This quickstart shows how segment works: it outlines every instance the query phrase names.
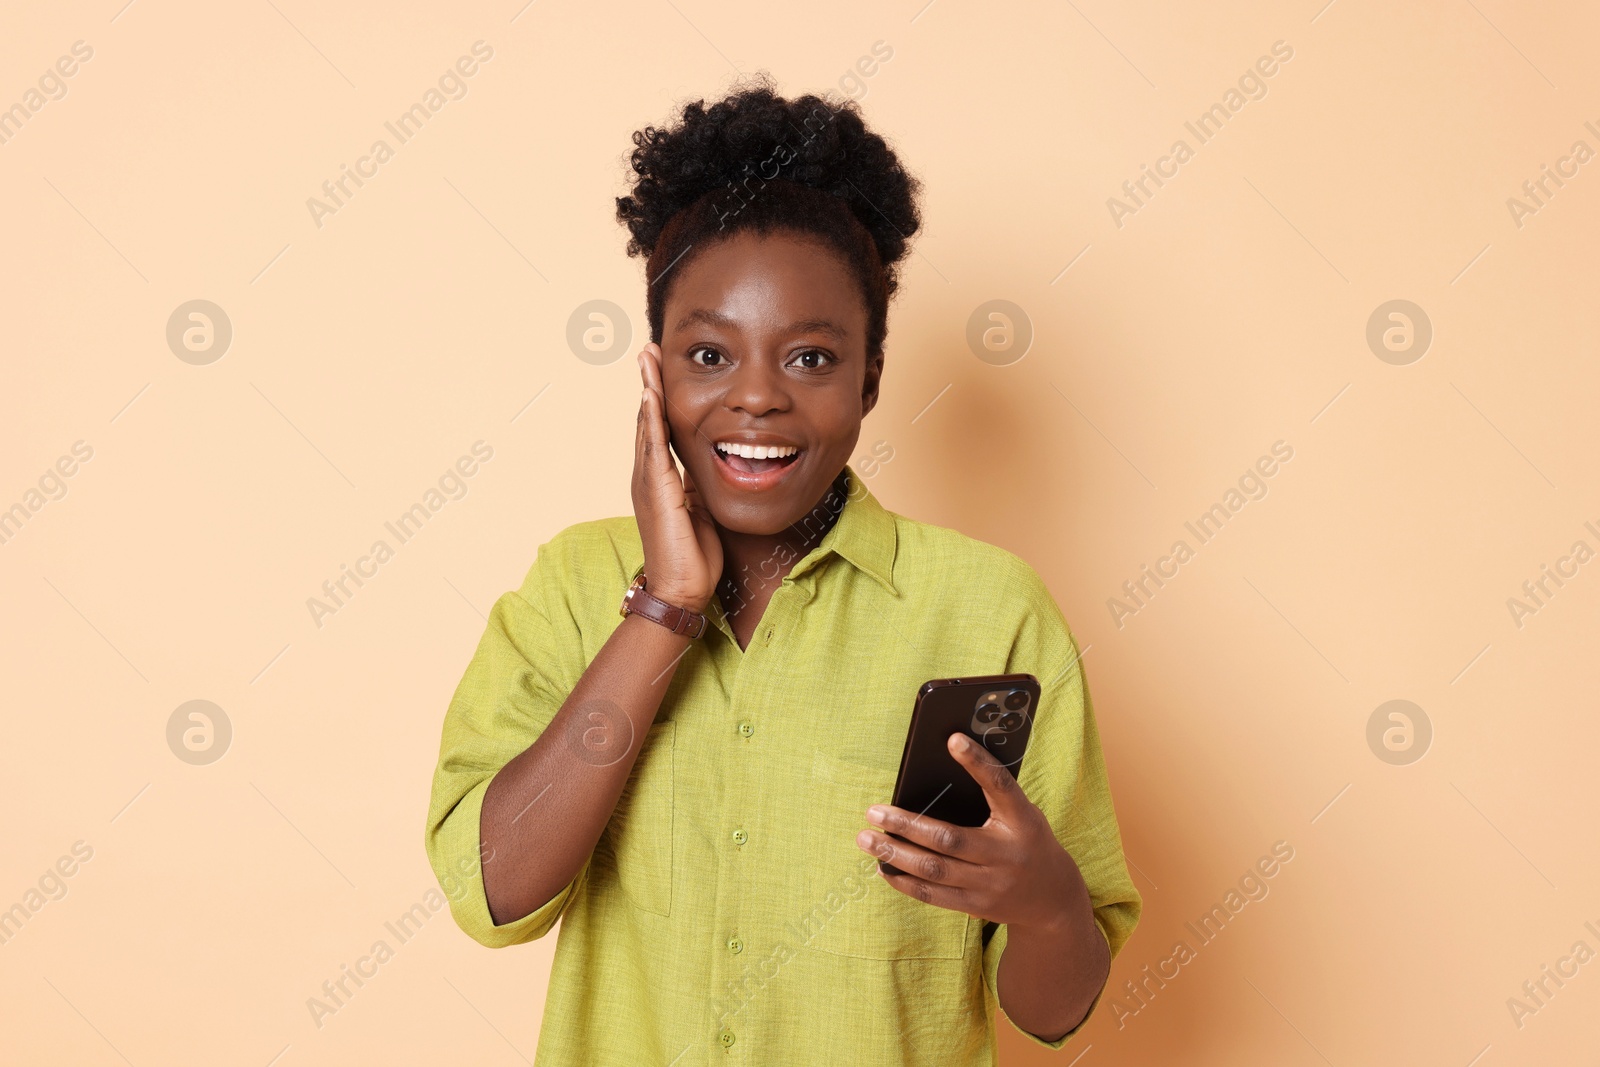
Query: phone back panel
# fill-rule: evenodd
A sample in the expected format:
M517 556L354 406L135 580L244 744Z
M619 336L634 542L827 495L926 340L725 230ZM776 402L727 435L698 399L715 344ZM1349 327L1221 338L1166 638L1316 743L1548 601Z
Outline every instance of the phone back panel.
M980 786L948 751L948 738L960 731L977 741L1016 776L1019 771L1038 706L1040 687L1037 679L1027 673L931 681L919 690L893 801L897 807L957 825L979 826L989 818L989 806ZM1021 704L1016 690L1026 693L1026 706L1008 708L1006 703Z

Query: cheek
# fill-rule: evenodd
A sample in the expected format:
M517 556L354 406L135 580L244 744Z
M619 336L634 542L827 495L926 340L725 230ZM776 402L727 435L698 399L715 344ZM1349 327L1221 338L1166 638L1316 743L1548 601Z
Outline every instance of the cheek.
M686 456L697 461L705 458L692 445L700 435L699 425L703 422L706 412L717 403L718 398L703 387L695 388L695 383L665 381L664 394L666 401L666 415L669 439L680 460L684 460Z
M681 461L684 457L688 445L693 439L695 435L695 428L686 422L669 408L668 427L668 433L669 441Z
M815 397L813 423L820 436L839 443L839 447L847 450L852 447L860 432L863 414L863 403L859 381L849 380L829 389L826 396Z

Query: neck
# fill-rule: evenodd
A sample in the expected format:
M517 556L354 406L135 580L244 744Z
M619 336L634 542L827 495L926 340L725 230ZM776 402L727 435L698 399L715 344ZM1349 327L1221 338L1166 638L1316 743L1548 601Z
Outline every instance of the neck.
M838 520L846 500L846 475L842 471L816 504L794 523L776 534L746 534L717 527L724 552L724 571L717 590L726 614L735 616L752 603L764 606L771 593L790 572L795 564L817 546Z

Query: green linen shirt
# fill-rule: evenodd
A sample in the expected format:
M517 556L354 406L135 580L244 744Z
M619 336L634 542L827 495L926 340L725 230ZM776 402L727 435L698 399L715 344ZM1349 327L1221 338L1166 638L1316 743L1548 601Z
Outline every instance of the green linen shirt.
M577 524L543 545L519 590L502 595L446 714L426 831L426 849L462 929L487 947L539 939L562 921L536 1057L539 1065L993 1064L998 963L1007 943L1007 928L917 901L889 887L854 841L870 804L890 801L916 691L933 678L1020 672L1035 674L1044 688L1019 782L1083 871L1100 929L1114 956L1132 933L1143 904L1127 872L1093 712L1074 639L1045 585L1026 563L1002 549L885 511L848 467L848 503L819 546L797 561L772 597L749 647L741 651L716 599L708 609L714 625L684 653L614 814L584 867L557 897L524 918L495 926L481 884L479 821L484 792L499 769L538 738L617 625L621 596L644 564L640 536L632 516Z

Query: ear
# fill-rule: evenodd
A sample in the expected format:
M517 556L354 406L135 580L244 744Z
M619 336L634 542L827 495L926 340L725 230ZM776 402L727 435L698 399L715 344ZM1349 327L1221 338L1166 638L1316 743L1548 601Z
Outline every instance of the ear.
M873 410L879 398L880 384L884 363L884 356L880 353L874 357L869 357L862 389L862 414L863 418Z

